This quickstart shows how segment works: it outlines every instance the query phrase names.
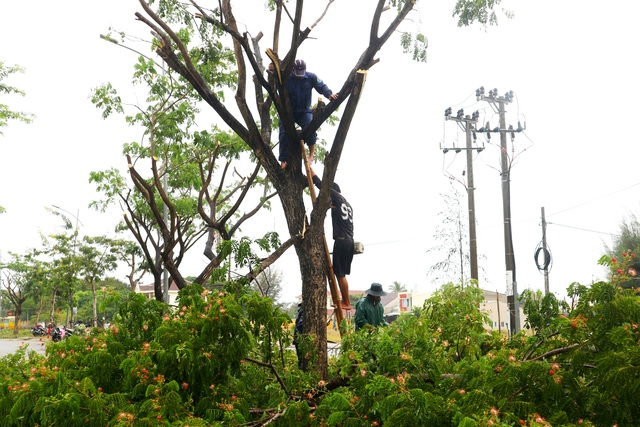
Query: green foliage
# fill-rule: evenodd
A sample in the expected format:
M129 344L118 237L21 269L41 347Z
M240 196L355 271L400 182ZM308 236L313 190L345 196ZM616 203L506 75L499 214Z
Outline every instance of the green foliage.
M413 61L423 62L427 62L427 57L428 39L423 33L413 34L405 32L401 36L401 44L404 53L411 53Z
M23 68L19 66L9 66L0 60L0 95L4 101L6 95L14 95L25 96L25 93L21 90L15 87L9 85L3 82L6 79L12 74L25 72ZM26 123L31 123L35 116L28 113L14 111L7 105L0 101L0 135L3 135L1 129L7 126L10 120L17 120ZM0 206L0 214L4 211Z
M534 291L527 289L522 292L519 299L523 304L523 311L526 317L525 326L526 327L534 330L536 334L540 334L548 328L552 322L560 313L561 304L557 299L553 293L548 293L543 296L542 291Z
M629 213L621 222L619 227L620 229L613 238L613 247L607 250L609 257L615 257L623 253L640 253L640 220L637 215L633 213Z
M485 25L498 25L498 20L494 9L501 3L501 0L457 0L452 16L458 16L458 26L468 26L476 22ZM503 11L508 18L512 17L514 15L509 11Z
M340 354L330 362L330 382L299 370L291 344L291 318L256 292L208 291L197 285L182 289L177 310L134 293L121 301L111 328L47 344L47 357L21 350L0 360L0 418L3 426L40 425L225 425L324 426L484 426L525 426L632 425L640 416L636 396L640 382L637 373L640 368L640 305L636 292L605 281L588 287L571 284L577 302L573 310L561 313L559 301L532 296L527 319L538 333L528 336L522 333L509 339L484 330L485 315L478 310L483 293L475 287L443 286L415 313L402 315L387 327L365 328L355 333L347 323ZM606 260L617 273L620 261Z

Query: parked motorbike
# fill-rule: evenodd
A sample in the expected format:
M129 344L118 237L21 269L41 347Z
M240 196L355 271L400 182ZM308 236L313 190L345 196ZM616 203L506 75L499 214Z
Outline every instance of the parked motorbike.
M34 337L42 336L46 336L47 334L47 329L45 328L41 325L37 325L31 329L32 333Z
M64 327L56 327L52 330L51 335L51 337L52 341L57 342L61 341L62 339L67 338L73 333L73 330L67 328L63 326Z

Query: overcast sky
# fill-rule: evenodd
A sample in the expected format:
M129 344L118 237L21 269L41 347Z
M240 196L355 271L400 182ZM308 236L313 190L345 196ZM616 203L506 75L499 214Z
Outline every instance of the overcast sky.
M498 118L486 102L477 102L474 91L479 87L515 92L514 102L507 106L507 124L527 124L508 149L517 157L511 172L511 207L518 288L544 289L544 277L537 269L532 255L542 239L541 208L546 208L547 240L553 259L549 288L560 296L573 281L585 284L605 277L605 270L596 264L624 217L638 208L638 137L634 131L640 91L636 41L640 39L640 28L636 22L640 7L636 1L523 0L502 2L516 13L511 21L501 16L499 27L458 28L452 13L454 0L435 2L420 2L403 29L424 31L429 40L428 63L416 63L399 52L398 37L394 37L377 56L382 60L369 71L359 108L350 130L336 179L354 209L355 239L365 244L365 254L355 256L349 281L352 289L367 289L372 281L387 287L395 280L414 290L434 291L426 272L437 259L427 254L444 208L441 196L452 185L465 195L466 155L442 152L441 147L464 144L465 136L452 121L444 121L445 108L464 109L466 115L479 110L480 122L498 126ZM88 99L92 88L111 81L126 99L135 100L130 84L135 54L99 39L110 27L149 40L148 27L135 20L134 12L143 10L135 0L108 0L51 2L39 0L28 3L4 2L0 14L1 62L22 65L27 71L4 82L25 90L27 97L0 99L11 108L36 114L33 124L11 123L0 138L0 204L8 210L0 216L0 254L5 260L10 252L22 253L28 248L40 246L39 233L52 233L59 222L44 208L55 205L79 217L82 233L110 235L121 214L116 208L101 216L87 207L97 197L88 181L89 172L125 166L121 144L142 137L117 117L104 121ZM356 10L362 2L336 0L298 55L336 92L360 55L367 38L371 10ZM478 247L486 277L481 284L484 289L506 291L499 146L496 134L491 140L477 139L486 148L473 156ZM284 300L292 300L302 290L295 255L291 252L275 265L284 272ZM265 21L259 14L264 1L250 0L252 14L238 10L238 19L255 36ZM279 209L262 219L284 234L286 230ZM304 16L305 26L317 19L326 3L318 1ZM205 257L196 255L190 275L198 273ZM129 40L132 47L146 51L145 44ZM323 128L319 137L328 137L331 131ZM208 112L210 121L223 124Z

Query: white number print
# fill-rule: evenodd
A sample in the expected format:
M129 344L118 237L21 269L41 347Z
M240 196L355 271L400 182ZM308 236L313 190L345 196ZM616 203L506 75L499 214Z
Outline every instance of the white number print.
M353 223L353 217L352 208L349 206L343 203L341 206L342 218L343 220L347 220L352 223Z

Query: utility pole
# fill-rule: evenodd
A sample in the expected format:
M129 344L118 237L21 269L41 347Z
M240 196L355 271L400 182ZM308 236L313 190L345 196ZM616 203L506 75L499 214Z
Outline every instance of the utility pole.
M549 257L547 256L548 252L546 249L547 248L546 237L546 226L545 211L544 207L541 207L542 231L542 244L545 249L545 262L543 267L544 271L545 289L545 295L549 293L549 262L547 262Z
M552 259L551 254L548 248L546 238L546 226L547 226L544 207L541 207L542 243L537 248L534 257L538 270L542 270L544 274L545 290L545 295L549 293L549 273ZM542 262L540 259L540 255L542 252Z
M465 131L466 139L466 147L442 148L444 154L453 149L457 154L464 149L466 151L467 163L467 185L469 220L470 252L470 278L477 282L479 278L478 269L477 241L476 234L475 206L474 189L475 191L473 176L473 151L476 150L480 153L485 147L473 147L472 142L472 137L475 141L475 128L479 115L478 111L474 112L471 117L467 114L465 117L463 109L458 110L456 116L452 116L452 110L450 107L445 110L445 119L455 121Z
M476 97L478 101L487 101L494 111L499 114L499 127L491 129L487 121L486 127L479 130L487 133L487 138L491 137L490 133L500 133L501 159L501 169L505 249L506 281L510 315L510 326L512 336L520 331L520 312L517 287L515 257L513 247L512 224L510 204L510 165L507 153L507 133L511 134L512 142L515 137L515 132L520 132L524 129L519 124L517 130L510 125L507 130L505 115L505 105L513 101L513 91L509 91L503 96L498 96L497 89L490 90L487 96L483 86L476 90Z

